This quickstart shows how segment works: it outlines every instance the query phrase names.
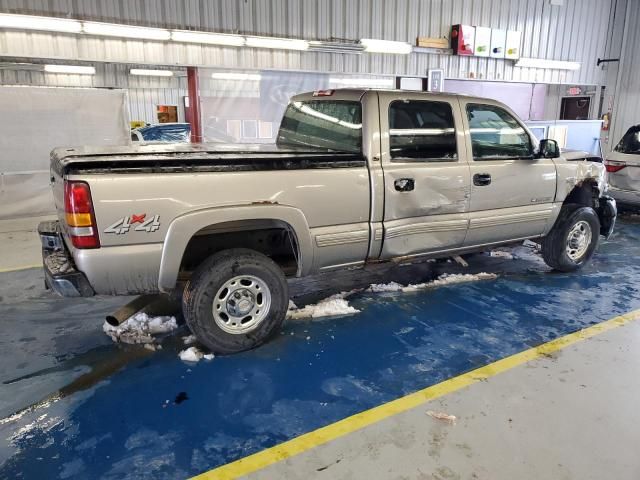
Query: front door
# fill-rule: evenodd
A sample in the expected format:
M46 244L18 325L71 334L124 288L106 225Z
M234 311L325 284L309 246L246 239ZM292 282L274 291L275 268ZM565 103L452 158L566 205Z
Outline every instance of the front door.
M514 114L501 106L490 101L479 103L475 100L461 99L462 112L466 126L468 147L473 157L470 163L471 189L469 230L465 242L465 247L534 237L542 234L553 212L557 178L555 165L552 159L535 158L534 138L516 118Z
M397 99L397 93L379 93L381 131L390 133L381 137L381 156L385 187L382 259L406 256L415 256L427 253L450 250L462 246L467 231L470 184L470 177L458 98L450 96L427 97L423 95L407 93L403 99Z

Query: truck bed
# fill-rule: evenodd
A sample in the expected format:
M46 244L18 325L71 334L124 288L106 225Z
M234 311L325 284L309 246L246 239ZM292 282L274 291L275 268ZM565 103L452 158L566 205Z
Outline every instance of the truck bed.
M59 175L79 173L116 173L195 172L285 170L345 167L364 167L365 161L361 154L332 151L328 149L284 147L273 144L178 144L160 145L159 144L134 146L59 148L53 151L51 157L51 167Z

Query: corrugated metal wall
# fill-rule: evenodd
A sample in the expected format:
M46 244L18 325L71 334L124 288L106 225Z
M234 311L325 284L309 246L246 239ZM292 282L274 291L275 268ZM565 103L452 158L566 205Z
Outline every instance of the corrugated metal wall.
M424 76L428 68L444 68L447 76L454 78L474 78L560 83L598 84L602 74L595 61L603 52L612 0L564 0L563 6L553 6L546 0L193 0L0 0L0 11L59 16L142 25L320 39L339 38L345 39L376 38L414 42L417 35L436 37L447 36L452 24L460 23L515 30L523 32L522 56L582 62L579 71L546 70L515 68L512 61L416 53L407 56L375 54L357 55L241 49L194 45L183 45L42 33L0 32L0 55L151 64L185 64L215 67L314 70L351 73L395 74Z
M634 125L640 124L640 0L629 0L626 14L627 26L625 43L621 57L619 86L616 90L613 112L613 127L610 134L609 147L613 148L619 141L628 128Z
M26 70L0 69L0 85L24 85L66 87L123 88L128 90L130 113L131 120L140 120L150 123L157 123L156 106L161 105L174 105L178 106L179 121L184 121L183 97L187 95L186 90L186 77L182 76L170 77L150 77L129 75L129 69L137 67L133 65L96 64L96 75L79 75L46 73L42 71Z

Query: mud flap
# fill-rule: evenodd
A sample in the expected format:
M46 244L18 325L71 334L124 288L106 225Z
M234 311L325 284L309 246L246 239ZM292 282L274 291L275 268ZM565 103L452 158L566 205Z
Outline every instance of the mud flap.
M610 237L614 229L617 216L617 208L615 199L609 196L602 196L599 200L599 207L597 208L597 212L600 222L600 234L607 239Z

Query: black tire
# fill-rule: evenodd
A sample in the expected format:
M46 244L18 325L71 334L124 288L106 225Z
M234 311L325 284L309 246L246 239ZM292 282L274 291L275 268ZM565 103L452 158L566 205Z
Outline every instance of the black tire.
M600 232L600 223L597 214L593 208L574 204L570 204L562 207L557 220L552 229L542 240L542 255L546 264L556 270L564 272L569 272L577 270L590 260L593 255L598 244ZM581 222L585 222L589 225L591 232L591 237L587 247L583 254L575 258L570 258L568 245L569 235L573 228Z
M262 344L278 330L286 315L289 300L288 287L284 274L278 265L265 255L249 249L238 248L226 250L215 254L208 258L198 267L185 287L182 302L183 313L187 324L198 340L214 352L222 354L236 353L254 348ZM238 276L246 275L260 279L268 287L270 295L270 304L268 313L253 329L245 333L229 333L219 326L214 317L214 298L225 283Z

